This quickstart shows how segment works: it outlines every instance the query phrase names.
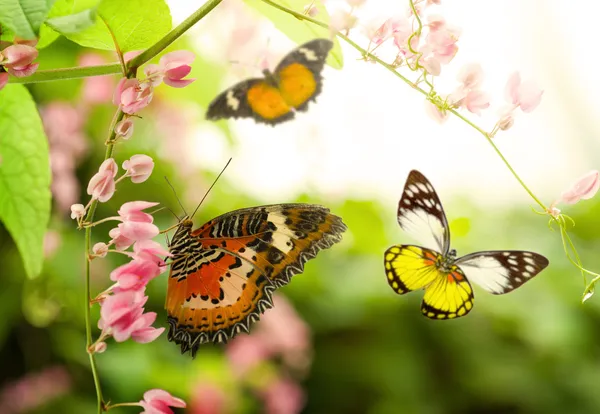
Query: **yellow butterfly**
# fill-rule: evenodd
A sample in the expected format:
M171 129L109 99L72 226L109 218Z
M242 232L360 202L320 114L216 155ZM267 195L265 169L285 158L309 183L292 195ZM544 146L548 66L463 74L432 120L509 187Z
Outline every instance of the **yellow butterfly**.
M513 290L532 278L549 265L548 259L537 253L526 251L483 251L456 258L456 251L450 248L450 234L447 220L439 199L433 187L424 175L414 169L408 176L399 204L397 217L400 227L420 242L435 249L413 245L398 245L390 247L384 254L384 263L388 281L395 293L402 294L419 289L425 289L421 310L426 317L433 319L450 319L466 315L473 307L474 294L469 280L473 281L489 292L495 294L503 294Z

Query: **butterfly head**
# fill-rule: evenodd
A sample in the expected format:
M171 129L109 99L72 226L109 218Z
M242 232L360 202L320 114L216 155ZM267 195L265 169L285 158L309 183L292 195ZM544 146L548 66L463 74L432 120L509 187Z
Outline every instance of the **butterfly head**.
M277 87L278 82L274 74L268 69L263 69L263 71L262 72L264 76L266 81L269 85L273 87Z
M171 249L178 245L182 241L186 239L189 235L193 226L193 221L189 216L185 216L184 218L179 221L178 225L169 245Z

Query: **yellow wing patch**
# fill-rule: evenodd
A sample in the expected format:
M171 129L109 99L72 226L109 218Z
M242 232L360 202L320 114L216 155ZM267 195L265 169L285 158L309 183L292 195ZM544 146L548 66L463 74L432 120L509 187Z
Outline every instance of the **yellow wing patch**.
M264 82L260 82L250 88L247 93L247 101L253 112L263 118L269 120L278 119L292 110L278 89Z
M305 104L313 95L317 89L317 85L313 73L305 66L299 63L293 63L280 70L279 74L279 89L286 103L295 108Z
M435 251L411 245L400 245L389 247L384 256L384 263L388 282L394 291L400 295L414 290L426 289L421 308L423 314L432 319L450 319L466 315L473 308L473 291L462 270L456 266L452 266L449 272L443 272L437 268L442 256Z

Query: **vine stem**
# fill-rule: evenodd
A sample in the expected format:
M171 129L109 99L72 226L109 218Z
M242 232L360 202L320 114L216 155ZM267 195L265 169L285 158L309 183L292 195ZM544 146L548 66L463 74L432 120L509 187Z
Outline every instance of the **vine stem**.
M223 0L210 0L183 22L155 44L127 64L126 76L135 77L138 67L160 53L218 5ZM91 309L90 263L92 258L91 253L91 236L92 226L85 229L85 308L86 349L90 349L93 343L92 336ZM105 405L95 356L92 351L88 351L97 397L97 410L99 414L111 407L131 405L129 403L117 404L110 406ZM114 151L116 133L115 126L126 116L119 108L113 118L109 129L104 160L112 158ZM75 76L66 77L64 73L68 71L71 75L81 73L71 68L53 71L54 77L44 78L45 81L61 79L70 79ZM96 210L99 200L92 200L89 209L84 221L86 223L93 223ZM117 64L109 66L117 70L113 73L118 73L121 69L121 65ZM23 79L31 81L31 77ZM117 51L118 46L114 38ZM107 67L103 65L95 68ZM87 67L88 71L94 67Z
M38 71L28 77L20 78L12 76L9 77L9 83L17 83L24 84L83 78L87 77L109 75L121 73L121 65L118 63L107 64L94 66L65 68ZM170 32L142 53L128 62L127 68L130 73L142 65L156 56L175 41L195 24L222 2L222 0L208 0L206 3Z
M483 135L506 166L514 177L535 202L546 211L546 206L528 187L522 180L499 149L492 140L487 132L482 129L454 109L447 109L447 111L458 117ZM370 53L351 40L348 36L338 32L334 34L345 41L362 54L364 58L372 59L384 67L407 84L412 88L429 98L430 94L397 71L395 67L387 63L376 56ZM312 18L304 14L294 11L271 0L260 0L263 2L281 11L289 14L301 20L304 20L321 27L329 29L329 25L325 23ZM410 2L414 9L413 1Z

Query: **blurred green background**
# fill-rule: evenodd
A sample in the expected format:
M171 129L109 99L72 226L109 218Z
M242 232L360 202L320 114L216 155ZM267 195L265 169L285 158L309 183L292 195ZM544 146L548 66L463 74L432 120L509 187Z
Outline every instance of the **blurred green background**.
M301 202L323 204L342 217L348 228L343 241L307 264L306 271L278 292L278 302L253 329L254 334L225 346L203 346L194 361L166 340L165 333L151 344L108 342L108 350L97 357L105 398L113 402L139 401L146 390L160 387L185 400L191 413L430 413L599 413L600 395L596 390L600 377L600 299L595 297L581 305L582 279L563 254L559 233L547 229L546 218L530 213L526 198L502 207L482 205L475 196L454 195L447 187L436 185L451 223L454 247L462 254L485 249L532 249L550 258L550 266L526 285L507 296L493 296L475 287L475 308L467 317L449 321L432 321L420 316L421 292L399 297L388 287L383 269L383 253L390 245L411 242L400 230L395 218L396 203L386 201L398 197L409 168L401 167L387 198L358 196L315 190L309 185L295 190L293 197L256 197L256 191L240 186L233 174L225 173L197 214L197 225L233 209L268 203ZM0 297L0 413L94 413L96 397L85 346L84 316L84 258L83 235L69 218L68 206L86 199L85 186L103 159L106 131L114 110L109 98L117 79L109 77L90 81L69 81L32 85L29 89L38 103L48 132L52 157L54 205L47 241L43 274L32 280L26 277L16 248L5 229L0 227L1 290ZM225 84L230 84L229 63L205 59L199 53L192 76L199 79L185 90L161 88L138 122L132 139L116 148L118 164L137 152L151 155L157 163L152 177L143 185L121 184L113 198L99 207L96 218L112 216L123 202L134 200L157 201L181 214L180 207L162 176L168 176L185 206L192 210L219 170L218 164L189 163L198 125L219 136L222 146L215 150L216 160L235 154L240 142L254 139L231 130L225 121L209 127L202 119L205 106ZM600 202L591 199L568 210L578 224L571 233L587 268L600 269L599 240ZM85 59L115 60L108 54L92 55L62 38L40 52L40 69L73 66ZM124 262L124 256L113 255L92 262L92 295L108 287L110 271ZM165 302L166 273L149 284L147 310L159 313L155 326L166 326ZM95 227L92 242L107 241L111 222ZM163 210L154 216L162 230L176 223L172 215ZM169 49L194 48L194 36L186 36ZM98 319L98 307L93 309L93 321ZM136 412L136 408L119 408L123 412Z

